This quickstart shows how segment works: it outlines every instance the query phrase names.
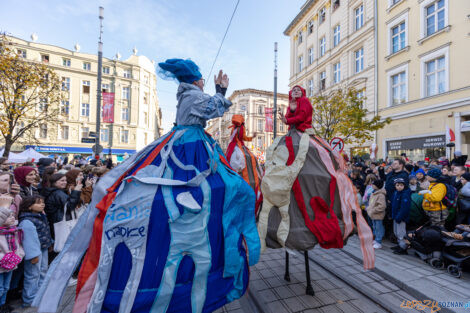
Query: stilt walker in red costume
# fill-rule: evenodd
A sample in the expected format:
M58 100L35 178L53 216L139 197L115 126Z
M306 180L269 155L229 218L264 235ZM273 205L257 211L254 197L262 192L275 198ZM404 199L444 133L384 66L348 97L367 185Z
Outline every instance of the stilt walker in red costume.
M243 115L235 114L232 118L232 125L228 128L232 128L231 139L226 152L226 156L232 168L239 173L242 177L253 189L256 195L256 208L255 213L257 216L262 200L260 185L262 176L262 172L257 159L254 155L245 145L244 141L252 141L252 138L256 136L256 133L251 137L246 136L245 121Z
M315 294L311 285L308 258L308 251L318 244L323 248L342 248L345 241L353 232L352 210L356 211L358 232L364 259L364 269L371 269L374 265L374 251L372 245L372 232L363 217L354 192L352 183L347 176L345 162L340 154L332 150L326 141L314 135L312 125L313 108L305 93L305 89L295 85L289 93L289 106L287 114L280 113L281 120L290 127L286 136L276 138L266 153L265 173L261 185L263 196L263 204L259 217L258 229L260 237L262 252L266 247L275 248L287 248L304 252L306 269L307 288L306 293L310 295ZM286 252L286 268L285 279L289 282L288 255Z

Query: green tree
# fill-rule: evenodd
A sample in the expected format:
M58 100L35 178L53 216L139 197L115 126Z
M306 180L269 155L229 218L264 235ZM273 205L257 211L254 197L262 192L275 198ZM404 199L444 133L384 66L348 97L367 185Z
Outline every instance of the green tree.
M383 120L379 115L369 118L367 116L369 112L363 105L364 97L359 97L358 92L355 88L350 87L348 88L333 90L330 94L320 94L311 98L313 109L313 125L315 134L320 137L329 140L335 137L339 137L343 139L345 144L354 143L360 144L373 139L373 132L382 128L392 120L388 118Z
M12 41L4 34L0 34L0 133L4 142L4 156L8 156L13 144L18 141L35 139L34 132L39 128L51 132L58 121L60 113L59 106L63 96L61 89L61 81L56 73L44 63L27 60L21 57Z

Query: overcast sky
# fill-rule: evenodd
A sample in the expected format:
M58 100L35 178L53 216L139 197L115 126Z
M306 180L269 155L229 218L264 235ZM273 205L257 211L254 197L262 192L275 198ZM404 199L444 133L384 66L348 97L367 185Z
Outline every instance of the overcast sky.
M98 31L98 8L101 4L105 8L104 31L104 57L112 58L119 51L124 61L131 55L134 45L138 50L138 54L147 56L158 63L172 57L190 58L198 64L204 77L208 75L229 20L237 1L233 0L112 0L93 1L89 0L22 0L2 0L2 8L0 12L0 30L23 39L30 40L30 36L34 31L38 36L38 42L56 45L72 50L75 43L79 43L82 52L95 53L97 49ZM273 90L274 42L279 41L279 70L278 91L287 93L289 74L289 38L283 35L283 31L299 11L305 0L241 0L213 72L221 68L228 73L230 80L228 95L235 89L251 88ZM163 114L163 124L166 133L174 123L176 100L175 95L177 87L175 82L158 79L157 86L158 95ZM206 92L214 93L212 78L207 85Z

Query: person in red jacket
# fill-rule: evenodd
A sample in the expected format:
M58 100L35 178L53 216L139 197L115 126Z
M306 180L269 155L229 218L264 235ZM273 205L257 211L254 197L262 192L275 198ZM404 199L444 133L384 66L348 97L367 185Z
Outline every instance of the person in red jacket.
M302 132L309 128L312 128L312 117L313 109L311 104L309 100L306 96L306 92L301 86L295 85L289 93L289 107L285 116L281 111L280 114L281 119L285 124L289 125L289 130L294 126L298 130Z

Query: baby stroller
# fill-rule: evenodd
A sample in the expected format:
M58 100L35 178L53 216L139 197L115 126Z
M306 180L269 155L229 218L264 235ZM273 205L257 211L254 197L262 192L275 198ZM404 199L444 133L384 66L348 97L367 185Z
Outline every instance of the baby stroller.
M444 268L444 263L442 257L442 251L444 244L441 238L441 228L434 226L427 226L428 222L426 224L411 232L409 232L407 236L411 246L415 251L416 255L426 262L430 264L433 268L440 269Z
M442 239L445 244L443 249L442 256L445 261L447 265L448 263L447 269L448 273L457 278L460 278L462 274L462 265L466 264L470 264L470 225L457 225L455 231L451 233L449 232L442 232L444 236Z

